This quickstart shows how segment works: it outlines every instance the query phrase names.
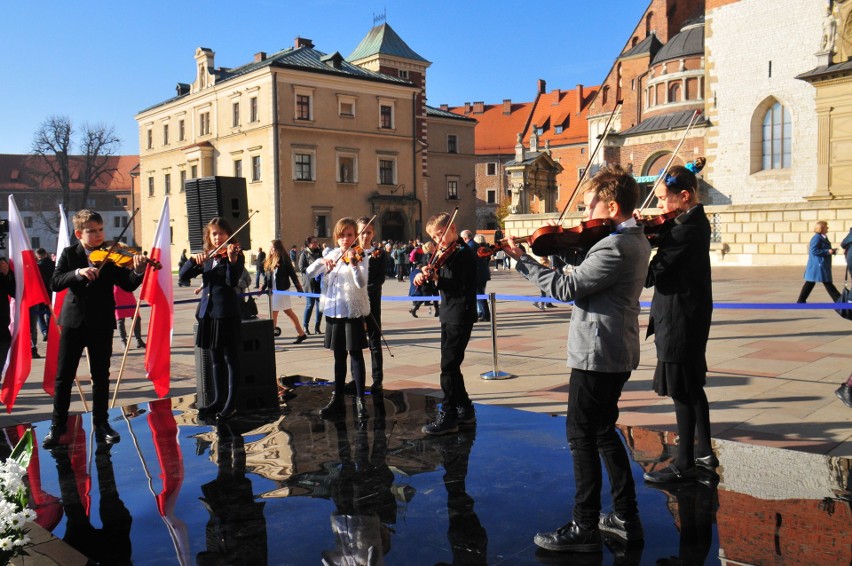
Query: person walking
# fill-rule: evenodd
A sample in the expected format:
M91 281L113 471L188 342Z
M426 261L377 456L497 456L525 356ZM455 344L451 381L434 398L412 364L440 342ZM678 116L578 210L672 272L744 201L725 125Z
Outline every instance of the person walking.
M313 236L308 236L305 241L305 248L299 256L298 269L302 276L302 286L305 292L315 295L321 294L321 273L316 277L312 277L307 274L307 269L318 259L322 258L322 252L319 246L317 238ZM304 310L302 323L304 328L305 334L310 334L309 330L311 315L316 306L314 334L320 334L320 328L322 317L321 305L319 296L306 297L306 305Z
M809 244L809 255L804 277L805 282L796 303L806 303L808 298L816 283L821 282L830 296L833 303L841 296L832 281L832 256L837 254L837 248L832 248L831 243L826 235L828 231L828 222L819 219L814 226L814 234Z
M255 289L261 288L260 281L263 277L263 286L268 288L268 280L264 265L266 261L266 253L259 246L255 261L256 272L255 283Z
M264 269L267 273L266 280L271 281L272 291L285 291L289 289L291 280L298 292L302 292L302 286L298 279L289 255L285 250L283 244L279 238L271 241L270 253L264 265ZM272 314L273 326L277 328L278 312L282 311L290 319L297 334L294 344L299 344L305 340L307 336L299 322L298 318L292 309L290 295L272 293L270 298Z

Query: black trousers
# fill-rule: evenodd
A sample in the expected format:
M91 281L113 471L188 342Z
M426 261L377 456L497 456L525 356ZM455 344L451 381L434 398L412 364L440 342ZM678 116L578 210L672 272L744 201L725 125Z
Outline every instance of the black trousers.
M381 322L381 293L370 294L370 304L371 310L369 316L365 317L368 345L371 356L372 378L374 383L383 381L383 362Z
M632 372L610 373L590 371L573 368L570 379L566 432L574 463L575 499L573 518L584 529L596 529L601 508L602 471L600 459L605 464L610 482L614 510L621 515L635 515L638 511L634 482L627 452L614 427L618 416L618 401L623 387Z
M473 324L453 324L441 323L441 367L440 382L444 396L443 403L446 407L463 405L468 406L472 404L465 388L461 367L472 331Z
M52 419L54 424L64 427L67 419L72 387L84 349L88 347L88 352L93 392L92 415L94 425L106 423L108 419L109 385L109 372L114 330L110 328L91 329L85 326L75 328L63 327L59 342L58 367L55 385L54 405Z
M805 303L816 284L817 283L809 281L805 281L797 301L799 303ZM836 302L840 298L840 293L832 282L823 282L823 284L830 297L832 302Z

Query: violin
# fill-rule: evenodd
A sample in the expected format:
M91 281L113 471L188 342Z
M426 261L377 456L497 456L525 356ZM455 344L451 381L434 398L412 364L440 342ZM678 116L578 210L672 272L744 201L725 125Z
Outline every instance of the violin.
M676 218L683 212L679 210L673 210L668 212L653 216L647 215L643 216L639 215L636 220L644 227L644 233L649 242L654 246L658 245L660 239L665 232L669 229Z
M350 255L345 254L341 257L344 263L352 265L357 265L363 260L365 256L365 252L361 246L356 245L351 247L350 250L354 254Z
M515 243L529 243L533 253L537 256L561 255L571 249L587 249L613 232L614 225L611 219L605 218L598 218L582 221L579 225L569 228L565 228L561 226L545 226L538 229L530 235L514 238ZM494 245L481 246L476 250L479 257L489 257L508 245L508 238L497 241Z
M89 259L97 268L107 262L114 263L116 266L124 268L133 268L134 257L141 254L141 252L136 252L127 247L112 244L107 242L102 247L92 251L89 256ZM156 270L163 269L160 262L143 255L146 265L150 265Z

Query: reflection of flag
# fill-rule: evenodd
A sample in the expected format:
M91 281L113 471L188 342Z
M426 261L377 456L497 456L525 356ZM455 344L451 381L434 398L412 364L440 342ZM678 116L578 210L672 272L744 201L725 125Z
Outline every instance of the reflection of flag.
M35 523L51 532L59 523L63 514L63 509L59 498L43 490L41 484L39 455L37 441L33 446L32 454L27 469L27 479L29 490L30 505L37 514ZM32 429L29 425L19 425L5 429L10 442L10 446L14 446L27 431Z
M148 329L148 339L145 357L145 367L148 379L153 382L155 393L160 397L164 397L168 394L170 386L170 351L172 339L174 314L173 309L173 286L170 255L171 237L169 200L167 196L164 201L150 256L152 260L160 262L163 268L155 271L151 263L147 265L141 293L141 299L147 301L151 307Z
M54 386L57 370L59 343L59 328L57 320L63 304L67 289L53 293L53 312L50 321L44 367L43 388L49 395L53 396L55 392ZM56 257L58 258L64 249L71 245L64 206L59 205L60 219Z
M30 308L43 303L48 303L49 299L19 211L15 203L14 196L10 195L9 200L8 238L9 260L14 273L16 289L14 307L12 314L12 342L5 368L4 380L0 392L0 399L7 407L7 412L11 412L17 396L31 369L32 359L32 346L30 334Z
M171 398L149 402L150 411L148 419L161 472L162 491L155 496L158 510L167 526L178 556L180 565L191 564L187 525L173 514L184 476L182 456L178 443L178 430L171 406Z
M91 477L88 472L87 445L86 434L83 425L83 415L69 415L66 423L67 431L60 440L66 443L80 500L83 503L86 515L90 517L91 501Z

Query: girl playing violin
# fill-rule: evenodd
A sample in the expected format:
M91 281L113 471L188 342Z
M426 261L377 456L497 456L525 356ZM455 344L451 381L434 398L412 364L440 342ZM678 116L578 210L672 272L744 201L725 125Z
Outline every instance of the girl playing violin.
M434 421L423 426L422 431L429 435L443 435L457 432L460 425L475 425L476 418L474 409L465 387L461 367L474 324L477 320L476 295L476 260L474 252L461 239L449 214L441 213L430 218L426 226L426 231L437 245L435 256L414 278L414 284L420 286L429 281L434 282L441 296L439 319L441 323L441 369L440 380L443 393L442 407Z
M654 335L657 354L657 364L653 380L653 388L659 395L672 397L675 407L679 441L675 460L668 467L643 475L647 481L660 483L690 480L696 476L698 466L714 469L719 464L711 449L709 408L704 389L707 367L705 355L711 321L712 307L711 269L709 255L711 228L703 207L698 201L696 174L704 164L703 157L685 166L674 166L666 172L664 182L659 183L655 191L661 213L675 212L680 214L671 222L671 228L661 234L657 252L651 261L645 286L654 288L647 336Z
M245 268L245 259L237 242L230 243L213 257L212 252L224 244L234 234L230 224L223 217L215 217L206 225L204 235L204 251L191 256L179 271L180 281L187 281L197 276L202 275L201 299L196 314L198 329L196 335L196 346L209 350L212 361L212 373L214 392L213 400L198 410L201 417L215 416L219 422L236 416L236 393L235 388L239 374L239 349L241 342L241 323L239 299L236 289Z
M323 274L320 301L320 309L325 316L326 324L324 346L334 352L334 391L328 404L319 411L322 418L340 416L345 410L344 401L347 357L351 358L351 368L356 389L356 406L358 419L365 419L369 417L364 401L365 379L365 364L363 350L368 344L364 318L370 314L370 304L367 291L369 262L357 254L354 248L357 236L357 225L354 219L347 217L339 219L334 228L333 235L339 247L313 262L306 271L308 278Z

